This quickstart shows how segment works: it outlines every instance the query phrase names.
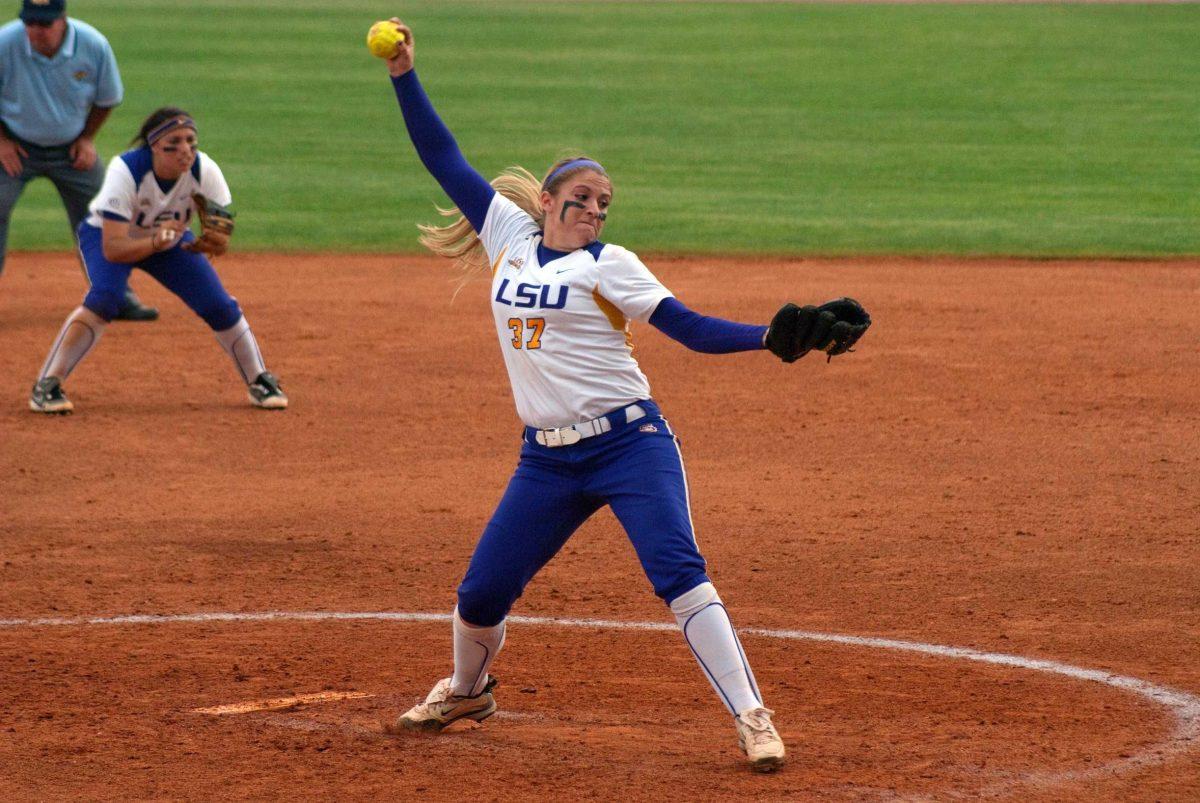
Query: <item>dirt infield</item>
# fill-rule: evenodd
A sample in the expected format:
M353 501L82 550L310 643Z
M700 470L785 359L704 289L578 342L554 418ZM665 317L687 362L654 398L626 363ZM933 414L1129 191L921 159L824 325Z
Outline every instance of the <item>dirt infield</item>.
M717 586L740 627L896 639L936 648L922 652L747 632L745 643L792 760L774 777L744 770L732 727L677 633L515 621L498 664L500 714L482 725L434 738L383 738L378 723L408 706L448 669L449 631L444 621L345 618L77 622L82 617L272 611L447 613L470 551L515 462L518 427L481 284L454 301L447 268L430 260L381 256L227 257L219 266L294 403L284 414L251 409L228 360L199 320L143 274L136 287L164 312L158 324L115 324L67 385L77 414L53 419L26 412L26 395L57 327L83 291L70 255L10 255L0 300L0 798L648 799L949 799L984 796L1030 799L1193 800L1200 795L1200 263L854 260L652 259L653 269L690 307L735 319L764 321L780 302L854 294L876 317L857 354L784 366L766 354L709 356L691 353L646 326L635 327L636 352L684 446L700 543ZM614 519L606 510L585 526L533 584L514 614L670 624ZM967 660L942 645L1016 657L1007 664ZM1074 676L1037 660L1102 674ZM245 702L252 711L196 713ZM325 693L293 704L260 702Z

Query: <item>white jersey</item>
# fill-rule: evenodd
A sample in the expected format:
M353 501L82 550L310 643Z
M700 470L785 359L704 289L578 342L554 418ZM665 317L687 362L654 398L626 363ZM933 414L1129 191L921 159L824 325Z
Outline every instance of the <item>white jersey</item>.
M152 156L149 147L144 146L122 154L110 162L101 189L89 205L88 225L102 229L104 218L130 221L129 237L138 238L150 237L156 224L168 220L189 222L194 210L192 195L198 192L217 203L228 206L232 200L230 190L218 165L202 152L198 152L190 170L164 190L152 170Z
M536 252L543 236L532 218L511 201L497 192L490 204L480 237L492 267L491 305L519 416L526 425L538 428L561 427L589 420L650 395L649 383L633 357L629 323L634 320L646 322L663 299L673 296L634 254L621 247L597 242L540 266Z

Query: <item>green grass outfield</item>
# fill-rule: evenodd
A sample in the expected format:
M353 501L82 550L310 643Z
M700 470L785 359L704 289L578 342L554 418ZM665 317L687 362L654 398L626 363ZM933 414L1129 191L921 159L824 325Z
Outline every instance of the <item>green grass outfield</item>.
M71 0L72 14L99 27L115 46L127 97L102 133L100 151L107 158L121 150L150 109L171 102L191 109L200 122L201 145L220 162L232 186L239 215L238 248L282 250L404 251L417 249L414 223L434 219L432 205L445 199L411 152L384 67L365 50L364 33L374 19L398 13L414 26L422 80L472 163L489 177L508 164L521 163L538 173L565 147L584 148L607 164L618 189L606 238L640 252L757 252L823 254L1179 255L1200 253L1200 8L1193 6L935 5L915 6L632 3L366 2L286 0ZM65 217L48 182L32 184L15 212L10 248L67 248Z

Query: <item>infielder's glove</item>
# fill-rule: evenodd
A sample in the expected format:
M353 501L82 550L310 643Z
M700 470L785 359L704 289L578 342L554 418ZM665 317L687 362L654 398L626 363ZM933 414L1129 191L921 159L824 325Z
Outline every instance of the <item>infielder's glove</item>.
M190 244L189 250L200 252L214 257L223 255L227 250L234 227L234 213L225 207L207 198L203 194L195 193L192 198L201 229L199 238Z
M786 363L794 362L813 349L825 351L829 357L849 352L871 324L870 316L862 306L852 298L844 297L827 302L819 306L808 305L801 307L791 303L785 304L773 318L764 341L768 349Z

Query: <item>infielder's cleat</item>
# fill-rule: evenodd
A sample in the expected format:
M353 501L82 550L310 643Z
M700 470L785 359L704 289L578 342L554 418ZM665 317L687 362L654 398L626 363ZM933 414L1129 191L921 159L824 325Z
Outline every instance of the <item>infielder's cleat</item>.
M281 389L277 378L269 372L261 372L248 387L249 398L252 404L258 407L266 409L286 409L288 405L288 397Z
M384 728L387 733L394 734L404 731L437 732L456 721L465 718L480 722L486 719L496 712L497 706L491 693L497 684L497 679L489 675L483 690L476 696L456 696L451 693L451 678L444 678L436 684L423 703L419 703L399 718L395 724Z
M759 772L773 772L783 765L785 756L784 745L770 718L775 713L768 709L760 707L745 711L735 717L735 721L739 738L739 746L746 754L753 769Z
M31 411L49 414L70 414L73 409L73 404L64 394L59 377L47 377L38 381L33 387L29 405Z
M147 306L134 296L126 297L125 303L118 312L113 320L132 321L156 321L159 317L158 308Z

